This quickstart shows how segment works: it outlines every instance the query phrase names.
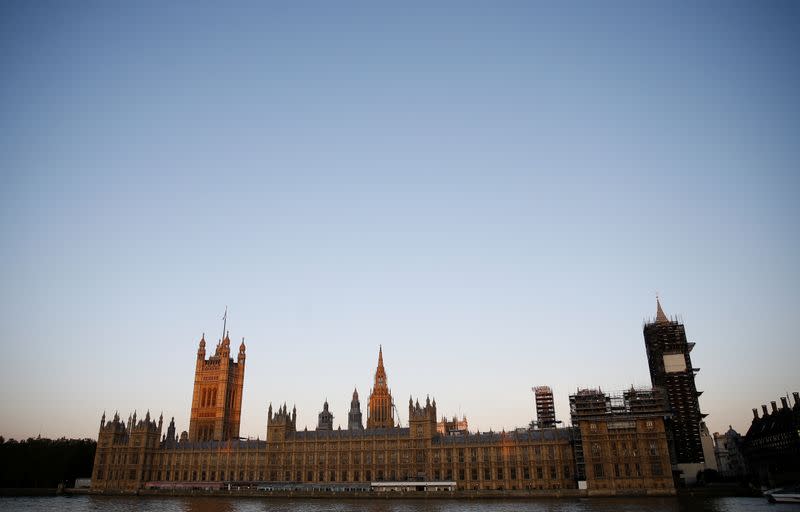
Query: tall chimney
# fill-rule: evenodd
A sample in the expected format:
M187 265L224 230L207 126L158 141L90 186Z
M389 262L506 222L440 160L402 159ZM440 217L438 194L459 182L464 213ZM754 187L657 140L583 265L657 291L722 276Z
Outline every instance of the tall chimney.
M782 397L780 398L782 405L782 409L788 409L788 398L786 397Z
M754 418L754 420L757 420L758 418L758 412L757 408L753 408L752 410Z
M773 414L777 413L777 406L776 401L771 401L771 407Z
M768 412L767 407L766 405L762 404L762 412L764 413L761 415L765 417L768 416Z

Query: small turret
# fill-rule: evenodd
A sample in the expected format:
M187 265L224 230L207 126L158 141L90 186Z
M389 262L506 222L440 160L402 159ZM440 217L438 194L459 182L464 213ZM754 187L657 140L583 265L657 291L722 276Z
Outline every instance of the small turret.
M271 402L268 409L267 434L267 441L283 441L286 437L287 433L296 431L296 411L294 408L290 417L286 404L278 407L277 412L273 412Z
M245 341L244 337L242 337L242 341L239 347L239 351L237 359L237 363L241 364L245 361L246 355L246 348Z
M198 359L205 359L206 349L205 351L206 343L204 336L204 332L199 343L199 346L197 354Z
M165 444L168 447L174 447L178 440L177 438L176 429L174 421L174 417L172 417L167 429Z

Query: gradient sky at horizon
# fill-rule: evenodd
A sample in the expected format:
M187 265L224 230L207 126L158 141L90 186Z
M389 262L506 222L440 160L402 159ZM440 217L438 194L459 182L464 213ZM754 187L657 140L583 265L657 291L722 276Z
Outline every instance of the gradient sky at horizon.
M352 388L357 385L364 409L381 343L389 381L403 422L408 396L436 398L440 414L466 414L473 429L512 429L533 420L532 385L552 385L559 419L568 419L567 395L582 386L615 390L649 383L641 326L655 311L656 290L668 314L682 317L693 349L701 407L712 431L747 430L752 409L799 388L797 328L800 282L800 101L800 6L795 2L572 3L569 7L545 7L535 2L453 2L391 6L365 3L243 2L231 9L198 2L78 2L0 3L0 319L4 367L0 375L0 436L95 437L102 411L175 416L179 431L188 428L195 355L203 331L213 348L227 304L231 338L248 345L241 433L264 438L267 403L297 404L299 425L313 428L324 399L344 427Z

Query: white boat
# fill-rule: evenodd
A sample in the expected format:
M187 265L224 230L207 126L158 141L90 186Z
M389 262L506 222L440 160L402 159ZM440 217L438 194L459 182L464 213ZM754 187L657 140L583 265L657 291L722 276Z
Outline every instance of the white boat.
M766 491L763 493L771 503L800 503L800 486L793 486L791 487L779 488Z

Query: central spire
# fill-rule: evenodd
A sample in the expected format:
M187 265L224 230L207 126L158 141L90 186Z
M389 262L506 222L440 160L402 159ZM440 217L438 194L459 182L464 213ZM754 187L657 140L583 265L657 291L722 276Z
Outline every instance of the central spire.
M374 388L386 387L387 383L386 373L383 362L382 353L382 346L379 346L379 352L378 363L375 375L374 384Z
M374 386L370 394L368 411L367 428L390 428L394 427L393 404L391 393L389 390L386 373L383 362L382 351L382 346L379 346L379 354L377 367L374 380Z
M658 295L656 296L657 302L656 324L657 323L669 323L669 319L668 318L665 314L660 303L660 298Z

